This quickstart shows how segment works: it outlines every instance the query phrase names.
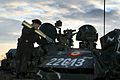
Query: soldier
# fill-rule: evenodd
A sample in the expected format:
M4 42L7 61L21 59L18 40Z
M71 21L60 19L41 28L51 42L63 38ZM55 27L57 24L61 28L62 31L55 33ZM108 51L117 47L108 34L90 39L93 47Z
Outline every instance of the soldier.
M17 51L15 59L16 61L16 66L17 76L20 76L18 75L23 76L26 74L28 65L28 61L30 61L32 53L34 49L34 43L39 41L39 37L35 32L36 28L37 30L41 24L41 21L37 19L33 19L35 20L32 20L32 25L31 23L32 27L31 29L30 27L30 29L24 26L22 30L22 34L20 38L18 40Z

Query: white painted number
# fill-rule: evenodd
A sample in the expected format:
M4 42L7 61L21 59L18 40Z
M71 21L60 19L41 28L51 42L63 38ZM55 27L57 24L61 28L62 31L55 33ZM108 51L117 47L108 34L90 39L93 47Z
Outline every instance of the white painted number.
M57 59L58 60L54 63L53 64L53 65L57 65L56 66L60 64L58 63L61 63L64 59L65 58L61 58Z
M71 61L71 65L69 66L74 66L77 61L77 59L74 59Z
M85 59L80 59L74 58L76 59L66 58L53 58L50 60L51 61L46 64L48 66L54 65L52 66L76 66L77 67L82 66L85 61Z
M85 61L84 59L78 59L77 64L76 62L75 66L82 66Z
M52 58L49 63L45 64L48 65L53 65L54 62L57 61L57 58Z
M68 59L64 59L64 61L60 64L63 66L69 65L70 61L71 63L71 58L66 58Z

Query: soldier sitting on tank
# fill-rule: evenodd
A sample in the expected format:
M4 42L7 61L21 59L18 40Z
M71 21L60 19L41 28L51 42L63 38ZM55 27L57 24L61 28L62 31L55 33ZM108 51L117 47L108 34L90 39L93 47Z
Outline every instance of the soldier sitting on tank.
M98 39L98 34L94 26L87 24L88 25L84 25L80 27L78 32L76 36L76 40L81 41L79 47L82 48L92 49L96 49L96 43Z
M17 76L20 76L18 75L23 76L26 74L28 65L28 61L30 61L32 53L34 49L34 43L39 41L39 37L35 32L36 28L37 30L41 24L41 21L38 19L34 19L33 21L32 19L32 24L30 25L34 26L32 28L28 28L24 26L23 25L22 33L21 37L18 39L17 50L15 58L16 62L16 66Z

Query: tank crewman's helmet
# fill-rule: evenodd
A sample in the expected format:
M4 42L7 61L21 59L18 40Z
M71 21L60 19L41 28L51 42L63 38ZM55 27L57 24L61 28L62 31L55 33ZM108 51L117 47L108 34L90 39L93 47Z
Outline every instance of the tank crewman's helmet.
M84 25L80 27L76 37L76 40L81 41L93 41L93 42L98 40L98 34L95 28L95 27L92 26L92 25L86 24L88 25Z
M56 39L57 35L57 31L55 27L56 26L54 26L50 23L43 23L39 29L41 31L48 36L54 40Z

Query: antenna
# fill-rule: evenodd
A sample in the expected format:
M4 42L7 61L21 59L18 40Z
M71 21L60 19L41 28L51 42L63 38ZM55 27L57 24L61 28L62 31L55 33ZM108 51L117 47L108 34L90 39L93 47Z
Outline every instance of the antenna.
M104 36L105 34L105 24L106 16L105 18L106 14L105 12L106 8L105 10L106 6L105 8L106 0L104 0Z

